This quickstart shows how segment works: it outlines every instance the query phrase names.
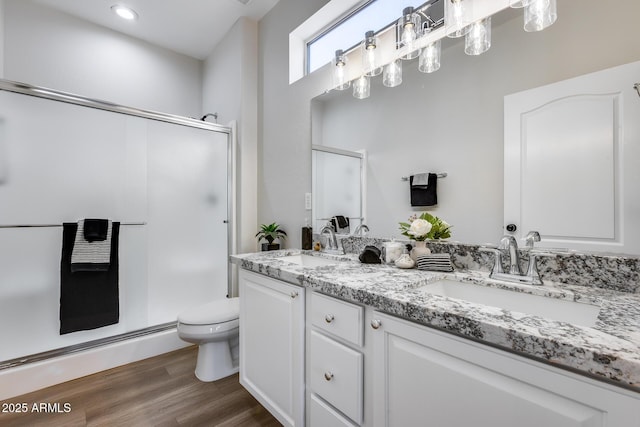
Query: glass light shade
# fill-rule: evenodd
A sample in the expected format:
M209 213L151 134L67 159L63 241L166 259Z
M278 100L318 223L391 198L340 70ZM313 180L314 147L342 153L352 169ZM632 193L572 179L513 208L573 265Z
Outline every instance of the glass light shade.
M398 59L384 66L383 77L383 85L387 87L396 87L402 83L402 60Z
M509 4L511 8L522 8L528 6L531 1L532 0L510 0Z
M491 17L490 17L477 21L471 24L469 32L465 35L465 53L469 55L479 55L487 51L491 45Z
M383 67L379 63L380 50L377 48L378 40L375 36L373 31L369 31L365 33L365 38L361 46L362 66L366 75L371 76L376 76L382 73Z
M466 35L469 30L469 26L472 22L471 20L473 15L472 4L471 0L445 0L445 31L448 37L457 38Z
M339 90L344 90L350 87L350 82L347 78L345 69L347 60L344 55L342 50L336 50L334 60L332 61L333 67L333 85L334 89Z
M414 12L414 7L406 7L403 11L403 16L398 21L396 26L397 36L397 48L402 49L405 53L402 57L402 59L408 60L416 58L420 53L420 49L416 48L415 45L416 41L421 34L421 16Z
M419 64L418 68L420 72L427 73L431 73L436 71L440 68L441 48L441 41L437 40L424 48L419 57Z
M557 9L556 0L530 0L528 5L524 8L524 31L531 32L540 31L552 25L557 19Z
M355 80L354 79L353 88L353 96L358 99L364 99L370 97L370 79L367 75L363 75Z

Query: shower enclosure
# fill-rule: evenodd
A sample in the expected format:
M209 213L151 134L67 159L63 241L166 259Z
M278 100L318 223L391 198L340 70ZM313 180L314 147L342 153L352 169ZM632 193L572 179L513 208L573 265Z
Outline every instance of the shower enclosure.
M227 295L229 278L228 256L233 243L233 184L232 133L230 128L198 120L130 108L0 79L0 338L0 371L45 358L175 327L176 317L181 310ZM96 329L59 335L60 267L63 222L75 222L84 218L105 218L121 222L119 252L119 290L120 318L117 324Z

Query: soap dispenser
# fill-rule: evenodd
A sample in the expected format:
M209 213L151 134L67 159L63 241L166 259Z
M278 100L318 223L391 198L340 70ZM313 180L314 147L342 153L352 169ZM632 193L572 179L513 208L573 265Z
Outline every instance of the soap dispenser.
M311 250L312 248L313 243L312 228L309 224L308 218L305 218L305 225L302 229L302 237L301 248L304 250Z

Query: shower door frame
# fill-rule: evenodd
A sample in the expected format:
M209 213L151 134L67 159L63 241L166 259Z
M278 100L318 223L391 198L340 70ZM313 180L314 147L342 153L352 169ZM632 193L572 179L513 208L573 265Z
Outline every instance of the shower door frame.
M225 222L227 226L227 255L235 255L237 234L236 220L236 147L237 143L236 134L236 121L232 122L227 126L187 117L175 115L154 111L135 108L52 89L4 79L0 79L0 91L10 92L122 114L132 116L225 134L227 135L227 218ZM157 333L176 328L178 321L174 321L69 346L20 357L0 362L0 370L7 369L56 357L70 354L126 340ZM235 276L233 266L227 260L227 296L234 296L234 290L233 281ZM0 226L2 228L62 227L62 224L13 224Z

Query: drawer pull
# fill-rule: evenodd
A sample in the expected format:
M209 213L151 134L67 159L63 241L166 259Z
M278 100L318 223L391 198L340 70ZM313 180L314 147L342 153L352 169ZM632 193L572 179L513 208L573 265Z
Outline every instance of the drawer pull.
M330 323L334 320L334 316L331 314L327 314L325 317L325 319L326 323Z
M331 381L334 375L332 374L334 373L329 372L325 372L324 375L325 380L327 381Z
M290 294L291 298L294 299L298 296L298 292L296 291L292 291Z
M371 327L376 330L380 328L381 324L381 321L377 319L373 319L371 322Z

